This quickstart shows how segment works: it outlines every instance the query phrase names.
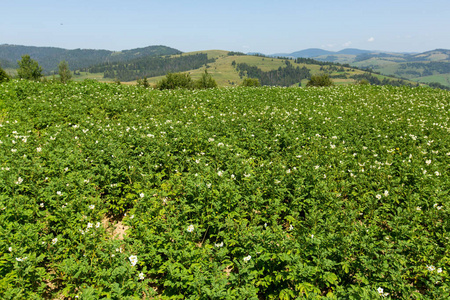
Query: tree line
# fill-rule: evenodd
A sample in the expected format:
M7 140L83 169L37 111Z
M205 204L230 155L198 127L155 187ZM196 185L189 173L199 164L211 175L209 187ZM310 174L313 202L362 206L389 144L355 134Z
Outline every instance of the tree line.
M301 64L311 64L323 66L331 66L342 67L353 68L348 64L343 64L332 62L319 60L308 58L297 58L293 61L296 63Z
M181 72L200 68L205 65L214 61L214 59L208 59L207 54L203 53L192 55L182 55L175 57L171 57L167 56L163 57L146 57L133 60L128 62L118 63L105 63L88 68L88 72L93 73L104 73L104 78L110 78L122 81L131 81L146 77L152 77L164 75L168 73Z
M206 68L202 76L198 80L194 81L191 77L189 73L168 73L167 76L156 83L155 88L162 90L169 89L202 89L215 88L217 87L217 83L207 71ZM138 80L138 85L146 87L143 83L144 78L143 80Z
M419 71L412 71L420 75L417 77L430 76L436 74L434 73L441 74L445 74L450 73L450 62L429 62L425 63L409 63L401 64L399 67L399 73L406 73L409 71L401 71L410 68L418 70Z
M310 70L305 67L295 67L287 60L285 61L286 67L280 67L276 70L266 71L268 72L263 71L255 66L251 66L245 63L241 63L237 64L235 62L231 64L236 68L241 78L245 76L258 79L261 85L276 86L290 86L296 84L300 85L301 80L311 78Z
M42 68L36 60L31 59L30 55L23 55L21 61L20 59L17 63L19 67L17 70L17 77L21 79L32 80L36 81L40 80L43 76L43 72ZM67 62L63 60L59 63L58 68L59 82L66 83L71 80L72 74L70 70ZM9 75L0 67L0 82L11 80L11 76Z

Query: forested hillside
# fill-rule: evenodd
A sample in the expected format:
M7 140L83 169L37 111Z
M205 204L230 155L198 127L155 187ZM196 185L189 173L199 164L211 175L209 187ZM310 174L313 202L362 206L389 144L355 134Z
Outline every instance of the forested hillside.
M164 46L152 46L116 52L107 50L79 49L70 50L52 47L38 47L2 44L0 47L0 61L3 67L8 67L17 68L17 62L24 55L28 54L33 59L38 61L44 72L48 74L52 71L57 71L59 63L64 60L68 62L71 69L75 70L89 67L100 63L111 62L126 61L145 56L154 56L180 54L180 50Z
M286 66L285 68L279 67L278 69L265 72L255 66L251 66L245 63L240 63L236 65L236 69L241 77L246 76L250 78L257 78L262 85L277 86L289 86L300 83L304 79L310 78L311 74L309 69L305 67L300 68L299 66L293 67L291 63L287 60L285 60Z
M150 56L144 57L127 62L111 63L106 63L88 68L90 73L104 73L104 78L117 79L121 81L131 81L146 77L151 77L165 75L170 72L181 72L199 68L206 64L214 61L214 59L208 59L207 54L203 53L191 55L183 55L171 57L166 56L164 57L152 57Z

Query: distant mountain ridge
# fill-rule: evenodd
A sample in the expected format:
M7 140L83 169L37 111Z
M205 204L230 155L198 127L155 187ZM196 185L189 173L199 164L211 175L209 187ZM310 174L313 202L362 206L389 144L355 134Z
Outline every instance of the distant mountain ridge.
M331 51L318 48L310 48L306 49L290 53L279 53L268 55L276 57L279 56L299 58L301 57L304 58L312 58L321 56L326 55L334 55L338 54L349 55L356 55L370 53L377 53L381 51L376 51L364 50L353 48L348 48L338 51Z
M410 57L412 58L417 57L425 57L438 54L443 55L442 60L446 60L450 59L450 50L446 49L438 49L427 51L422 53L412 52L394 52L390 51L370 50L365 50L354 48L349 48L343 49L339 51L334 51L326 50L318 48L309 48L307 49L301 50L290 53L278 53L267 55L268 56L274 57L313 58L320 58L324 56L347 55L357 56L362 54L377 56L384 55L388 54L393 56Z
M68 62L70 69L74 70L86 68L98 64L108 62L122 62L146 56L159 56L181 54L182 52L176 49L165 46L159 45L120 51L85 49L77 49L71 50L53 47L40 47L3 44L0 47L0 62L6 67L17 66L17 62L23 55L28 54L33 59L37 60L45 72L56 71L60 61L64 60Z

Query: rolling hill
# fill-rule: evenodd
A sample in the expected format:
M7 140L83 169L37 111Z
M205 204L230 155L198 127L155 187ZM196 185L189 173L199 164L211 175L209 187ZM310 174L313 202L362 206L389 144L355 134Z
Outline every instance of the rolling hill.
M133 84L138 79L146 76L150 84L154 84L165 76L166 72L188 72L194 80L200 78L206 69L217 82L219 86L232 86L239 85L246 77L258 78L263 85L304 86L311 75L328 73L336 85L352 84L365 78L372 84L381 85L387 84L396 85L418 85L416 83L386 76L375 74L349 66L344 66L333 63L300 58L296 59L267 57L260 55L249 55L221 50L207 50L180 54L169 57L144 57L124 63L120 62L97 65L87 69L87 71L76 72L75 80L82 80L90 78L102 81L113 81L117 80ZM196 64L194 68L189 68L190 63Z
M108 62L113 62L126 61L147 56L157 56L178 54L182 52L176 49L164 46L150 46L146 47L120 51L117 52L108 50L78 49L71 50L52 47L41 47L14 45L2 44L0 47L0 62L3 67L8 68L17 68L17 61L21 59L22 55L28 54L33 59L38 61L44 72L48 74L52 71L58 70L58 65L60 61L64 60L68 62L71 69L76 70L89 67L93 65Z
M74 74L74 80L94 79L102 81L118 81L134 83L139 78L147 77L151 83L155 83L169 72L189 72L194 79L200 77L206 68L221 86L239 85L247 77L257 77L265 85L304 85L310 76L321 73L328 73L336 84L349 84L365 79L374 84L415 85L414 81L427 84L434 82L443 86L450 86L450 71L450 60L447 64L441 61L450 58L449 50L435 50L418 54L384 53L350 48L335 52L314 48L281 55L286 58L265 56L260 53L252 55L222 50L212 50L183 53L176 49L164 46L151 46L115 52L107 50L80 49L70 50L60 48L11 45L3 44L0 48L0 63L10 74L14 75L17 60L20 60L22 55L27 54L39 62L48 76L54 74L60 61L66 60ZM371 69L381 74L364 71L359 68ZM403 81L389 76L403 77Z

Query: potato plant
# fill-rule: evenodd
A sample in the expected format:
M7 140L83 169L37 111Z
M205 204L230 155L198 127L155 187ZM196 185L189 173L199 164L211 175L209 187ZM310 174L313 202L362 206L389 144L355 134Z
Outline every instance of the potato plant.
M221 299L447 299L449 295L450 181L450 92L425 88L358 86L343 86L328 88L230 88L199 90L153 90L139 87L91 82L55 84L13 80L0 85L0 103L3 113L0 122L0 294L2 299Z

